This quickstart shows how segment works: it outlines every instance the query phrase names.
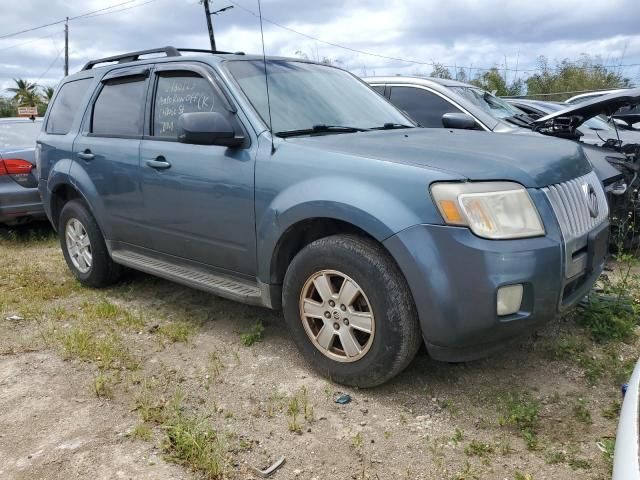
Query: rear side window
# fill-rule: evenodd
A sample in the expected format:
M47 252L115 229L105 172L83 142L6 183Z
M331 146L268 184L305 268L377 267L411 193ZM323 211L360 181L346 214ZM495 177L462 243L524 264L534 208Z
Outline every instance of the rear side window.
M57 134L62 135L66 134L70 131L72 123L79 109L86 92L91 83L92 78L87 78L66 83L62 85L56 97L49 115L45 131L50 134Z
M132 77L124 79L119 79L106 82L96 100L93 108L91 126L91 133L96 135L111 136L141 136L143 131L143 118L146 90L146 84L145 77Z
M390 98L391 102L406 113L423 127L432 128L443 128L442 117L445 113L457 113L462 111L448 101L437 95L429 91L423 89L411 87L392 87Z
M210 112L214 111L222 113L227 112L221 100L207 80L195 73L185 71L164 73L158 76L153 115L153 136L177 138L177 125L179 116L184 113L199 112Z

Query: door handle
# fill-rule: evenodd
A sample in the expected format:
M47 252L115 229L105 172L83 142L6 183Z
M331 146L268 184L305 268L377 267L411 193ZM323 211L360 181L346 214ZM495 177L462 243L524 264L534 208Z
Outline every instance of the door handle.
M86 149L82 152L78 152L77 156L82 159L88 161L92 160L96 157L95 156L91 151L90 149Z
M168 162L163 156L159 156L154 160L148 160L146 161L146 165L152 168L160 170L167 169L171 167L171 163Z

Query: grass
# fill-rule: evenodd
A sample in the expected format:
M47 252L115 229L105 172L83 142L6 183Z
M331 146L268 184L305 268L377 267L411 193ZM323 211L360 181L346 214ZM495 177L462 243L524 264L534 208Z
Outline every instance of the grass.
M187 343L193 335L197 334L197 326L190 322L179 320L160 326L158 332L162 337L172 343L182 342L183 343Z
M586 399L582 398L577 398L573 404L572 410L574 418L580 422L587 424L591 424L593 423L591 415L588 409L588 403Z
M610 471L612 470L613 466L613 461L615 446L615 439L609 438L605 438L598 444L601 448L602 452L602 456L606 463Z
M469 456L487 457L495 453L495 448L493 444L472 440L465 448L464 453Z
M264 327L261 321L257 321L251 328L252 329L248 332L240 334L241 341L243 345L248 347L258 342L262 342L264 338Z
M153 437L153 433L151 428L147 424L143 423L138 423L134 428L129 435L130 437L145 441L151 441Z
M625 341L632 338L636 327L638 323L638 310L633 299L627 296L610 296L590 295L588 301L587 306L579 311L577 318L577 323L586 328L593 340L599 343L603 343L613 341Z
M201 474L206 478L212 480L226 479L230 467L226 445L224 438L209 425L206 420L179 413L164 424L165 438L163 444L163 449L168 459L188 467Z
M90 331L82 327L72 327L68 331L61 333L58 337L63 349L65 358L75 358L85 361L90 361L96 363L100 369L122 369L135 370L140 366L137 362L127 350L119 336L114 333L101 335Z
M113 399L113 381L112 377L102 372L101 372L94 378L94 392L98 398L102 398Z
M512 395L508 397L506 404L506 413L500 419L501 425L511 425L516 427L525 441L526 445L529 450L535 450L538 446L537 431L540 421L540 405L539 401L531 399L528 394Z

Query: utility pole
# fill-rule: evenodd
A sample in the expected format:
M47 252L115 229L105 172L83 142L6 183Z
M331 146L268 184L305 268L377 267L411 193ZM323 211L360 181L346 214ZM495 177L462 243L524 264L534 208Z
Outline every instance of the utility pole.
M203 4L204 6L209 36L210 40L211 50L216 51L216 47L213 29L210 9L209 6L209 0L203 0Z
M68 26L68 22L69 18L67 17L66 16L65 27L65 47L64 68L64 75L68 77L69 71L69 40L68 35L69 31Z

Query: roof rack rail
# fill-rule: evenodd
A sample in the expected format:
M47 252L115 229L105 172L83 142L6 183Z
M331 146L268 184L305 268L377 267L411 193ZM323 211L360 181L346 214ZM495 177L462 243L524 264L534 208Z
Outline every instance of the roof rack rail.
M180 52L186 52L205 53L218 54L241 55L245 55L245 52L240 51L234 52L223 51L215 50L204 49L182 48L178 48L176 49Z
M181 56L181 52L211 53L212 54L229 54L244 55L244 52L230 52L213 50L180 48L169 46L158 48L127 53L123 54L89 61L83 66L82 71L91 69L97 65L110 62L127 63L139 60L140 56L157 53L165 53L167 57L172 57Z
M82 71L91 69L95 66L99 64L113 62L124 63L133 62L139 60L139 57L143 55L158 53L165 53L167 57L173 57L181 55L176 47L168 46L164 47L158 48L127 53L123 54L89 61L83 66Z

